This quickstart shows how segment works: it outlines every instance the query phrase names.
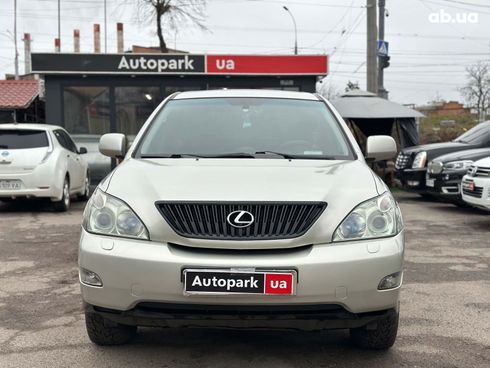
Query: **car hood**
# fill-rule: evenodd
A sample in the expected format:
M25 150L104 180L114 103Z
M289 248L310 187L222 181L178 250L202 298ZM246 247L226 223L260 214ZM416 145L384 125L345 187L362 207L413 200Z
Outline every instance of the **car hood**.
M405 154L415 154L419 152L426 151L429 159L432 159L436 157L444 154L462 150L476 148L476 146L464 143L452 141L451 142L435 143L422 145L411 147L406 148L402 150Z
M468 160L474 161L490 156L490 148L483 148L479 149L474 149L454 152L437 157L434 161L438 161L444 163L455 161Z
M479 167L490 168L490 157L485 157L487 158L484 158L475 162L475 166Z
M355 206L368 199L376 196L384 189L367 165L361 161L290 160L274 159L135 159L129 158L119 165L112 176L101 188L108 193L125 201L137 214L145 224L149 231L151 240L200 247L237 248L291 247L330 242L333 234L339 224ZM301 237L290 239L245 242L239 241L196 239L185 238L176 234L165 221L155 205L156 201L208 201L212 202L227 201L235 202L258 201L268 202L281 201L302 201L327 202L327 207L313 226Z

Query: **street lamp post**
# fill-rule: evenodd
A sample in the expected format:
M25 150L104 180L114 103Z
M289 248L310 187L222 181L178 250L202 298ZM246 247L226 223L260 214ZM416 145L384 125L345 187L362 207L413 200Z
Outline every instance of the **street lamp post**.
M285 6L283 6L283 9L290 14L291 17L294 25L295 39L294 50L294 54L296 55L298 54L297 39L297 27L295 19L293 15L289 9Z

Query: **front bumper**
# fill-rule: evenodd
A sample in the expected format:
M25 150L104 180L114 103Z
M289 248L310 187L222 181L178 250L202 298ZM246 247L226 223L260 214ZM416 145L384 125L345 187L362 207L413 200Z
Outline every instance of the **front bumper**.
M394 237L367 241L346 242L341 244L324 244L284 250L246 251L200 249L163 243L116 238L91 234L82 229L79 253L79 267L98 273L103 283L102 288L81 284L83 301L91 305L116 311L129 311L146 302L192 305L267 306L299 306L319 304L340 306L348 312L357 314L397 308L400 287L382 291L377 290L379 282L386 276L403 270L404 239L403 232ZM298 276L295 296L234 295L218 296L185 296L183 292L182 269L195 267L216 268L249 268L275 270L296 270Z
M427 191L431 193L450 200L456 199L457 200L461 198L461 183L462 179L466 172L467 171L458 172L433 174L428 174L426 178L426 183Z
M482 188L481 196L478 197L474 195L465 194L465 190L462 191L462 197L464 201L473 206L488 210L490 210L490 178L473 177L465 176L463 179L463 186L465 182L473 182L475 187Z
M154 327L201 327L247 329L259 328L304 330L308 331L330 329L346 329L357 328L373 324L393 313L397 313L397 308L387 310L355 314L347 311L340 306L329 304L320 304L293 306L287 305L240 306L231 305L209 305L157 303L140 303L133 309L126 311L121 311L99 307L88 304L84 305L85 312L99 314L107 320L124 325Z
M405 168L407 169L397 169L395 172L395 177L403 188L411 191L418 192L427 192L426 181L426 175L427 171L426 168L420 169L411 169Z

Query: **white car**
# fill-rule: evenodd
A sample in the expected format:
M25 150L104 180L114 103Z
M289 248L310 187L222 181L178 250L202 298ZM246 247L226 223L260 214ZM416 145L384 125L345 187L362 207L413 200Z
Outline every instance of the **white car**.
M488 210L490 210L490 157L489 157L476 161L470 168L467 174L463 177L462 186L462 197L464 201L473 206Z
M79 149L65 130L58 126L42 124L0 124L0 201L27 198L50 198L56 211L67 211L70 205L70 197L76 195L82 198L88 198L90 190L90 180L88 166L82 155L87 152L85 148Z
M191 327L197 326L243 328L288 328L310 330L337 328L350 329L355 343L367 348L388 349L395 342L398 326L399 297L403 274L404 232L400 209L386 185L374 174L346 124L332 106L319 95L300 92L255 90L222 90L174 93L160 105L142 128L128 152L125 135L112 133L101 137L99 148L103 154L124 161L97 187L84 212L79 254L80 279L89 339L99 345L122 344L135 335L138 326ZM396 143L390 136L370 136L367 141L367 159L371 161L391 159L396 153Z

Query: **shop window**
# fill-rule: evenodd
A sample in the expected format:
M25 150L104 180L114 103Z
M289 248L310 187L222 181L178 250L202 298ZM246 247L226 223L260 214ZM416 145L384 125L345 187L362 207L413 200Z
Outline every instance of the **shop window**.
M131 140L136 135L148 117L158 105L161 101L160 92L160 87L115 87L116 113L116 131L127 135Z
M71 86L64 88L63 94L64 102L64 126L67 131L72 134L82 134L101 135L110 132L110 116L109 87L93 87Z

